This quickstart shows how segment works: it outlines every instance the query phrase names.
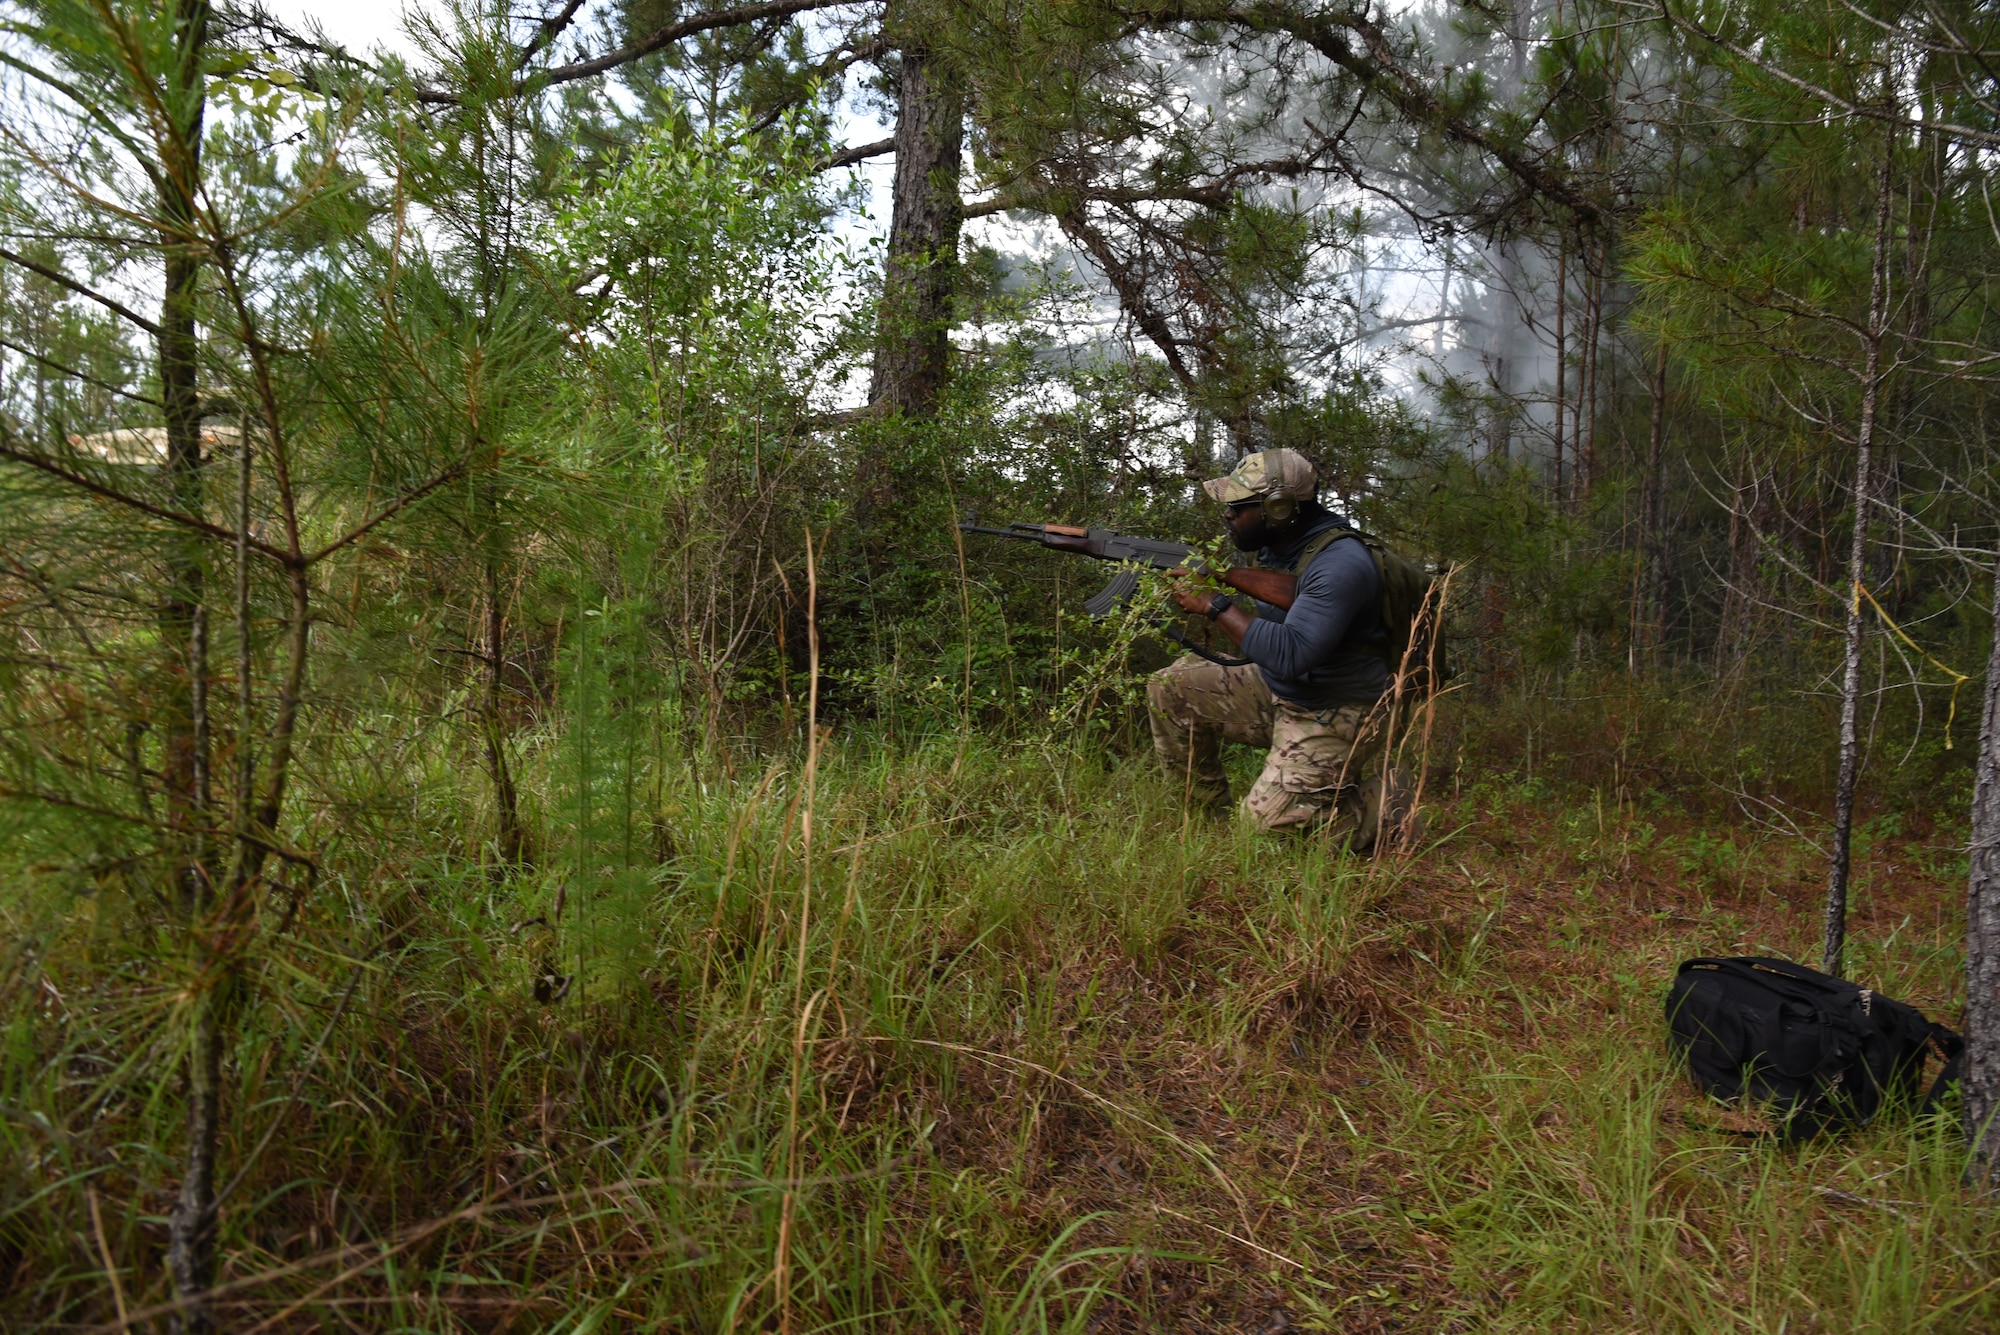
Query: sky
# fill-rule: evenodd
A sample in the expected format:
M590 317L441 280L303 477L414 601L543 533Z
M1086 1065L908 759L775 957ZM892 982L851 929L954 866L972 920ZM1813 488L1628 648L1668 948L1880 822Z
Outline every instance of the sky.
M317 20L332 39L349 48L364 51L384 44L405 55L412 52L403 35L403 16L406 0L268 0L268 6L275 16L294 25L307 18Z

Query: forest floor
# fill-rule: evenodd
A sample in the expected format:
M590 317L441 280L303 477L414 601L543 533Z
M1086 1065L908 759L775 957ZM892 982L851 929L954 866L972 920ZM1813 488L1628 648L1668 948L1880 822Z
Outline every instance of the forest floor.
M1280 843L1258 842L1248 860L1199 882L1149 940L1114 922L1045 948L1043 1080L1002 1061L963 1066L934 1138L943 1168L1012 1186L1011 1210L1056 1226L1090 1216L1100 1241L1144 1237L1149 1251L1124 1260L1089 1324L1100 1330L1987 1330L2000 1314L1990 1280L2000 1247L1983 1211L1959 1199L1949 1126L1897 1124L1795 1150L1744 1137L1761 1122L1703 1099L1671 1070L1660 1004L1678 961L1696 954L1767 954L1817 963L1824 887L1818 852L1764 822L1677 816L1661 798L1634 807L1509 778L1443 799L1418 850L1336 869L1336 895ZM1860 841L1848 973L1955 1023L1964 878L1956 849L1898 835L1902 821L1879 816ZM1017 1052L1020 1041L1003 1032L965 1037L980 1052Z
M1734 1134L1755 1122L1705 1102L1674 1075L1660 1004L1677 960L1702 953L1817 957L1822 864L1804 839L1772 827L1509 777L1440 779L1421 846L1374 861L1189 820L1145 765L946 741L912 751L832 743L810 791L794 769L686 780L657 794L642 853L588 894L556 872L501 881L439 849L376 850L348 902L378 905L375 947L271 965L244 1036L225 1165L256 1159L225 1219L223 1315L240 1329L491 1330L1857 1331L1978 1330L2000 1325L2000 1244L1989 1211L1961 1193L1950 1125L1902 1119L1794 1149ZM157 1265L176 1143L168 1081L106 1099L82 1058L113 1068L161 1032L132 1001L131 926L104 897L45 911L47 993L13 1029L1 1260L19 1325L102 1322L167 1301ZM1849 974L1950 1023L1957 1019L1963 852L1878 814L1860 838ZM37 1117L70 1130L60 1154L27 1126ZM284 1129L260 1159L251 1150L277 1117ZM342 1038L312 1049L330 1015Z

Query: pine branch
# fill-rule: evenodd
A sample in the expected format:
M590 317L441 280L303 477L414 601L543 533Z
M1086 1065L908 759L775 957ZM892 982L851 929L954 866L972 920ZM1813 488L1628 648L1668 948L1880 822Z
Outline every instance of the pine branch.
M638 41L598 57L549 69L515 81L510 91L513 96L526 96L553 86L584 80L627 65L685 38L704 32L855 3L859 0L764 0L725 10L703 12L656 30ZM446 89L420 88L413 94L417 102L429 105L458 105L464 95Z
M0 261L8 262L37 274L112 311L157 337L161 332L159 326L110 297L100 293L52 268L5 249L0 249Z
M895 139L891 137L869 143L845 148L826 157L818 165L819 170L832 170L857 164L865 160L892 152L895 147Z

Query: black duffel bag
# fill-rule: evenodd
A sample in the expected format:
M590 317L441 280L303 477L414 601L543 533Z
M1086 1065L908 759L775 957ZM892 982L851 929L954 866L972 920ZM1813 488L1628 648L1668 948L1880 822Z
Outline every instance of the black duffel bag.
M1829 1128L1865 1125L1886 1105L1909 1105L1920 1087L1927 1049L1935 1046L1946 1062L1918 1111L1930 1112L1948 1083L1957 1078L1964 1041L1956 1032L1930 1021L1912 1006L1787 960L1745 957L1691 959L1681 964L1665 1003L1673 1043L1695 1083L1714 1098L1760 1104L1779 1122L1784 1139L1801 1139Z

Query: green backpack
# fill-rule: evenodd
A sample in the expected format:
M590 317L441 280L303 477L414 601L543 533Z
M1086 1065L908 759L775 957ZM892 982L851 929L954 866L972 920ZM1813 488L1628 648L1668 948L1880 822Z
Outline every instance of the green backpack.
M1355 529L1335 527L1315 536L1301 552L1294 569L1301 574L1319 554L1340 538L1358 537L1373 558L1382 584L1381 617L1388 635L1381 654L1392 678L1405 673L1402 694L1421 698L1434 694L1453 673L1446 659L1446 639L1441 627L1443 581L1389 548L1380 538Z

